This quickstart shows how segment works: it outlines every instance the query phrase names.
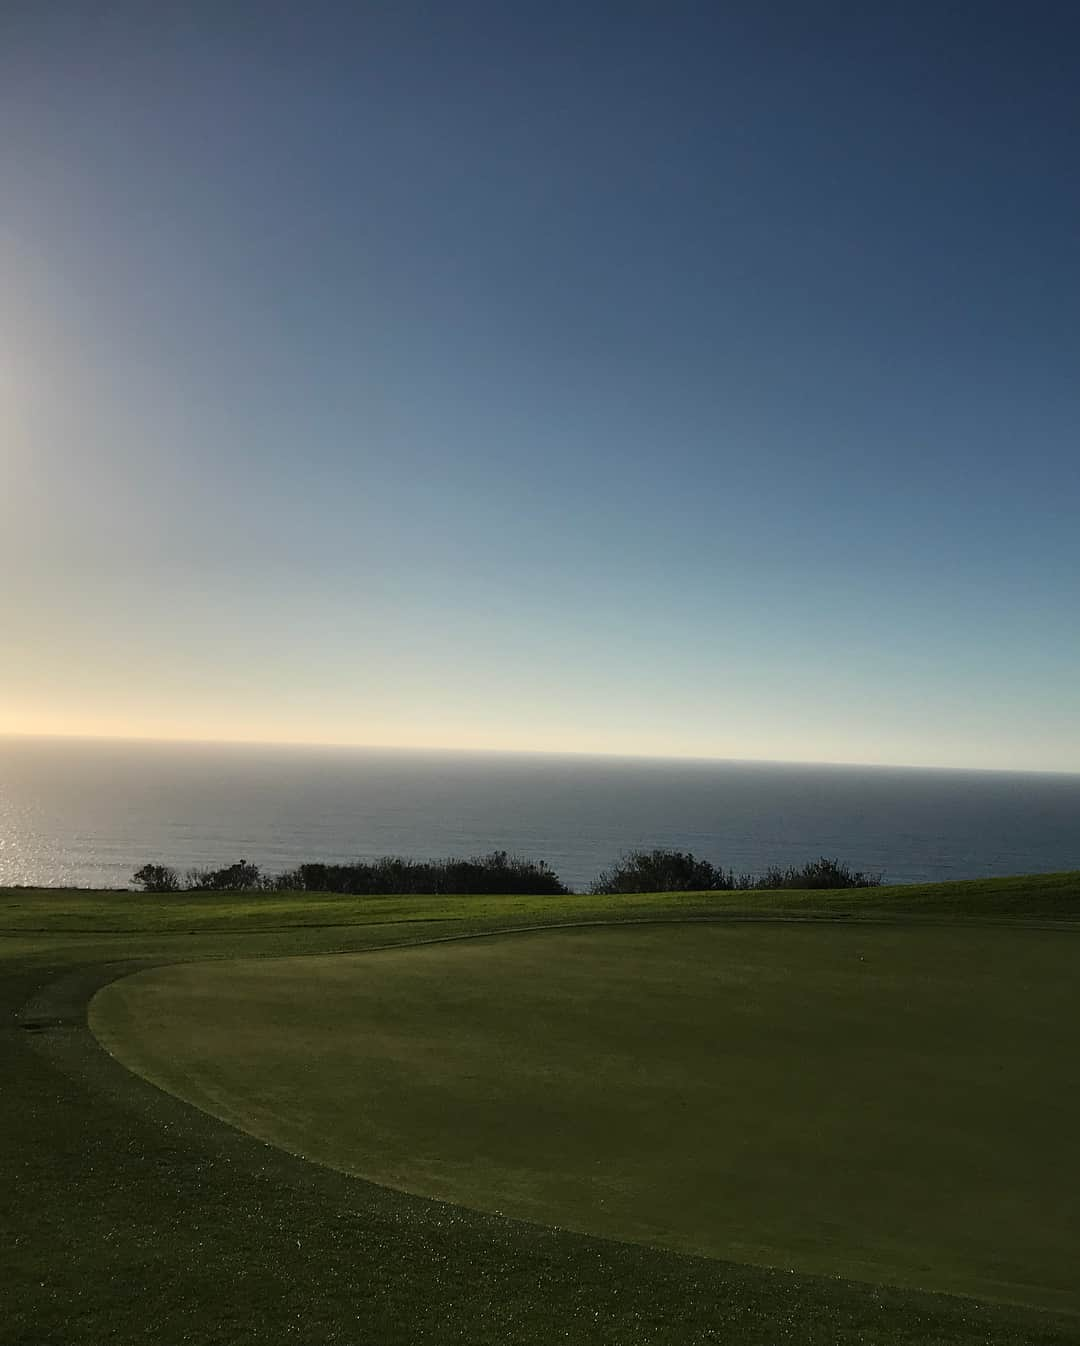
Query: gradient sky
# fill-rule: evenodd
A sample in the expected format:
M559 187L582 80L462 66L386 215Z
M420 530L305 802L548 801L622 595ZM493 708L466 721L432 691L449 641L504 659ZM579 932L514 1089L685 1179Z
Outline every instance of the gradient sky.
M316 741L1080 770L1080 9L1075 4L533 3L129 5L6 0L0 18L0 731Z

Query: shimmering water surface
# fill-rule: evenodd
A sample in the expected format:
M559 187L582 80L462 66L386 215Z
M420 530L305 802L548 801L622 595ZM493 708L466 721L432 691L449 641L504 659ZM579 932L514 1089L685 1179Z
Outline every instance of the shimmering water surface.
M181 869L247 858L274 872L310 859L343 860L393 854L424 858L483 853L497 848L548 861L571 887L581 888L629 848L662 846L686 849L743 873L829 854L898 883L1080 868L1080 776L854 767L255 746L0 738L0 884L127 886L136 866L157 859Z

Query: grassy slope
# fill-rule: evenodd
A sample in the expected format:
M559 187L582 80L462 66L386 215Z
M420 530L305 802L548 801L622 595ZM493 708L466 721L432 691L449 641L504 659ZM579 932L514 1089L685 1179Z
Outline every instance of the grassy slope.
M363 1185L271 1151L144 1085L95 1049L82 1024L85 998L99 983L136 966L200 959L366 949L428 935L560 919L715 911L747 906L812 914L856 909L877 913L1073 920L1080 918L1080 874L965 885L848 894L679 896L624 899L349 899L276 896L164 899L127 894L0 891L0 1241L5 1251L0 1340L6 1346L96 1346L100 1343L355 1343L580 1343L628 1346L717 1342L756 1346L779 1342L1033 1346L1080 1342L1080 1325L1016 1309L709 1262L474 1215Z

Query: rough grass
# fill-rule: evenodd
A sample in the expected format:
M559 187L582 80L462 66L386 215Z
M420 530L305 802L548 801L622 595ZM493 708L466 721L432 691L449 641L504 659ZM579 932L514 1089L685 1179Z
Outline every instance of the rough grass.
M0 1339L4 1346L150 1346L252 1346L256 1343L513 1344L568 1342L597 1346L685 1346L690 1343L912 1346L1057 1346L1080 1343L1079 1320L1016 1307L707 1260L483 1215L374 1187L263 1145L143 1083L99 1050L85 1026L85 1001L98 986L139 967L195 960L366 950L430 935L572 919L720 912L752 903L759 914L844 915L847 909L890 918L912 910L925 919L1075 922L1080 915L1080 875L865 893L636 897L624 905L609 899L346 899L280 895L163 899L127 893L0 892L0 1242L4 1250ZM1060 1090L1077 1089L1072 1061L1061 1063ZM1059 1201L1072 1199L1065 1173Z

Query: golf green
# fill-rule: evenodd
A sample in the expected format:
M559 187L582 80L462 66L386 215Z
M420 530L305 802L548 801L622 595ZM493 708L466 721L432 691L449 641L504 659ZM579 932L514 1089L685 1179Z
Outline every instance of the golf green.
M540 1223L721 1258L1080 1312L1080 1206L1069 1197L1080 1121L1080 941L1074 935L1033 929L719 923L642 925L498 936L349 955L189 964L140 973L109 985L91 1002L91 1025L106 1048L137 1073L253 1135L321 1163L401 1189Z

